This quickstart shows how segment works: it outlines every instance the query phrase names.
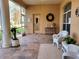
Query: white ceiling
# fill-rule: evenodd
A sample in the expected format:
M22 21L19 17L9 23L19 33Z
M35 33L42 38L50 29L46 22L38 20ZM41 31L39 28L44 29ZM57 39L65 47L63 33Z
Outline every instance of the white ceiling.
M47 4L57 4L61 3L61 0L22 0L28 5L34 5Z

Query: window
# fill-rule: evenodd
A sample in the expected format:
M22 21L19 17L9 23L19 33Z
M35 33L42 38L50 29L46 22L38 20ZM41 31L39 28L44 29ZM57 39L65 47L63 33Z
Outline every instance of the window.
M71 18L71 2L69 2L64 8L64 15L63 26L63 30L65 30L69 32L70 35L70 30Z

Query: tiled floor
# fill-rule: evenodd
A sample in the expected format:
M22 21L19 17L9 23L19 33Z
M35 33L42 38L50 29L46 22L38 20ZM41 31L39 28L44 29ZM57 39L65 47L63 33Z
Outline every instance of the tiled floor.
M12 48L4 49L0 49L0 59L37 59L38 51L39 45L36 44L36 45L22 46L24 47ZM30 47L32 46L33 48Z
M40 44L39 52L38 55L38 59L62 59L62 52L61 54L62 50L61 49L57 49L57 47L52 44Z
M22 37L19 37L21 46L17 48L10 48L4 49L0 48L0 59L37 59L38 54L39 50L40 43L41 44L45 44L43 43L48 44L52 43L52 39L50 38L53 38L49 35L43 35L37 34L33 34L31 35L25 35L27 36L20 38Z

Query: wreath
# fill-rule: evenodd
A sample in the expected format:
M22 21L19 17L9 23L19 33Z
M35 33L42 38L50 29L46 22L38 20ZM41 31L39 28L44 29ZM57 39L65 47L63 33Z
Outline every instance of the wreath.
M49 21L53 21L54 19L54 15L52 13L48 13L46 17L47 20Z
M79 16L79 8L77 8L75 12L76 16Z

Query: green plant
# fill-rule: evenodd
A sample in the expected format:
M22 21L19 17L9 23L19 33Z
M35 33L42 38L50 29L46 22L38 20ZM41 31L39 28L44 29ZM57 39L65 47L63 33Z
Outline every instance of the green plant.
M20 34L24 32L24 28L20 27L21 28L17 28L16 31L16 32Z
M15 28L11 28L12 38L14 40L18 40L16 36L16 28L14 27Z
M66 41L67 44L75 44L76 42L77 41L73 39L75 38L67 37L63 40Z

